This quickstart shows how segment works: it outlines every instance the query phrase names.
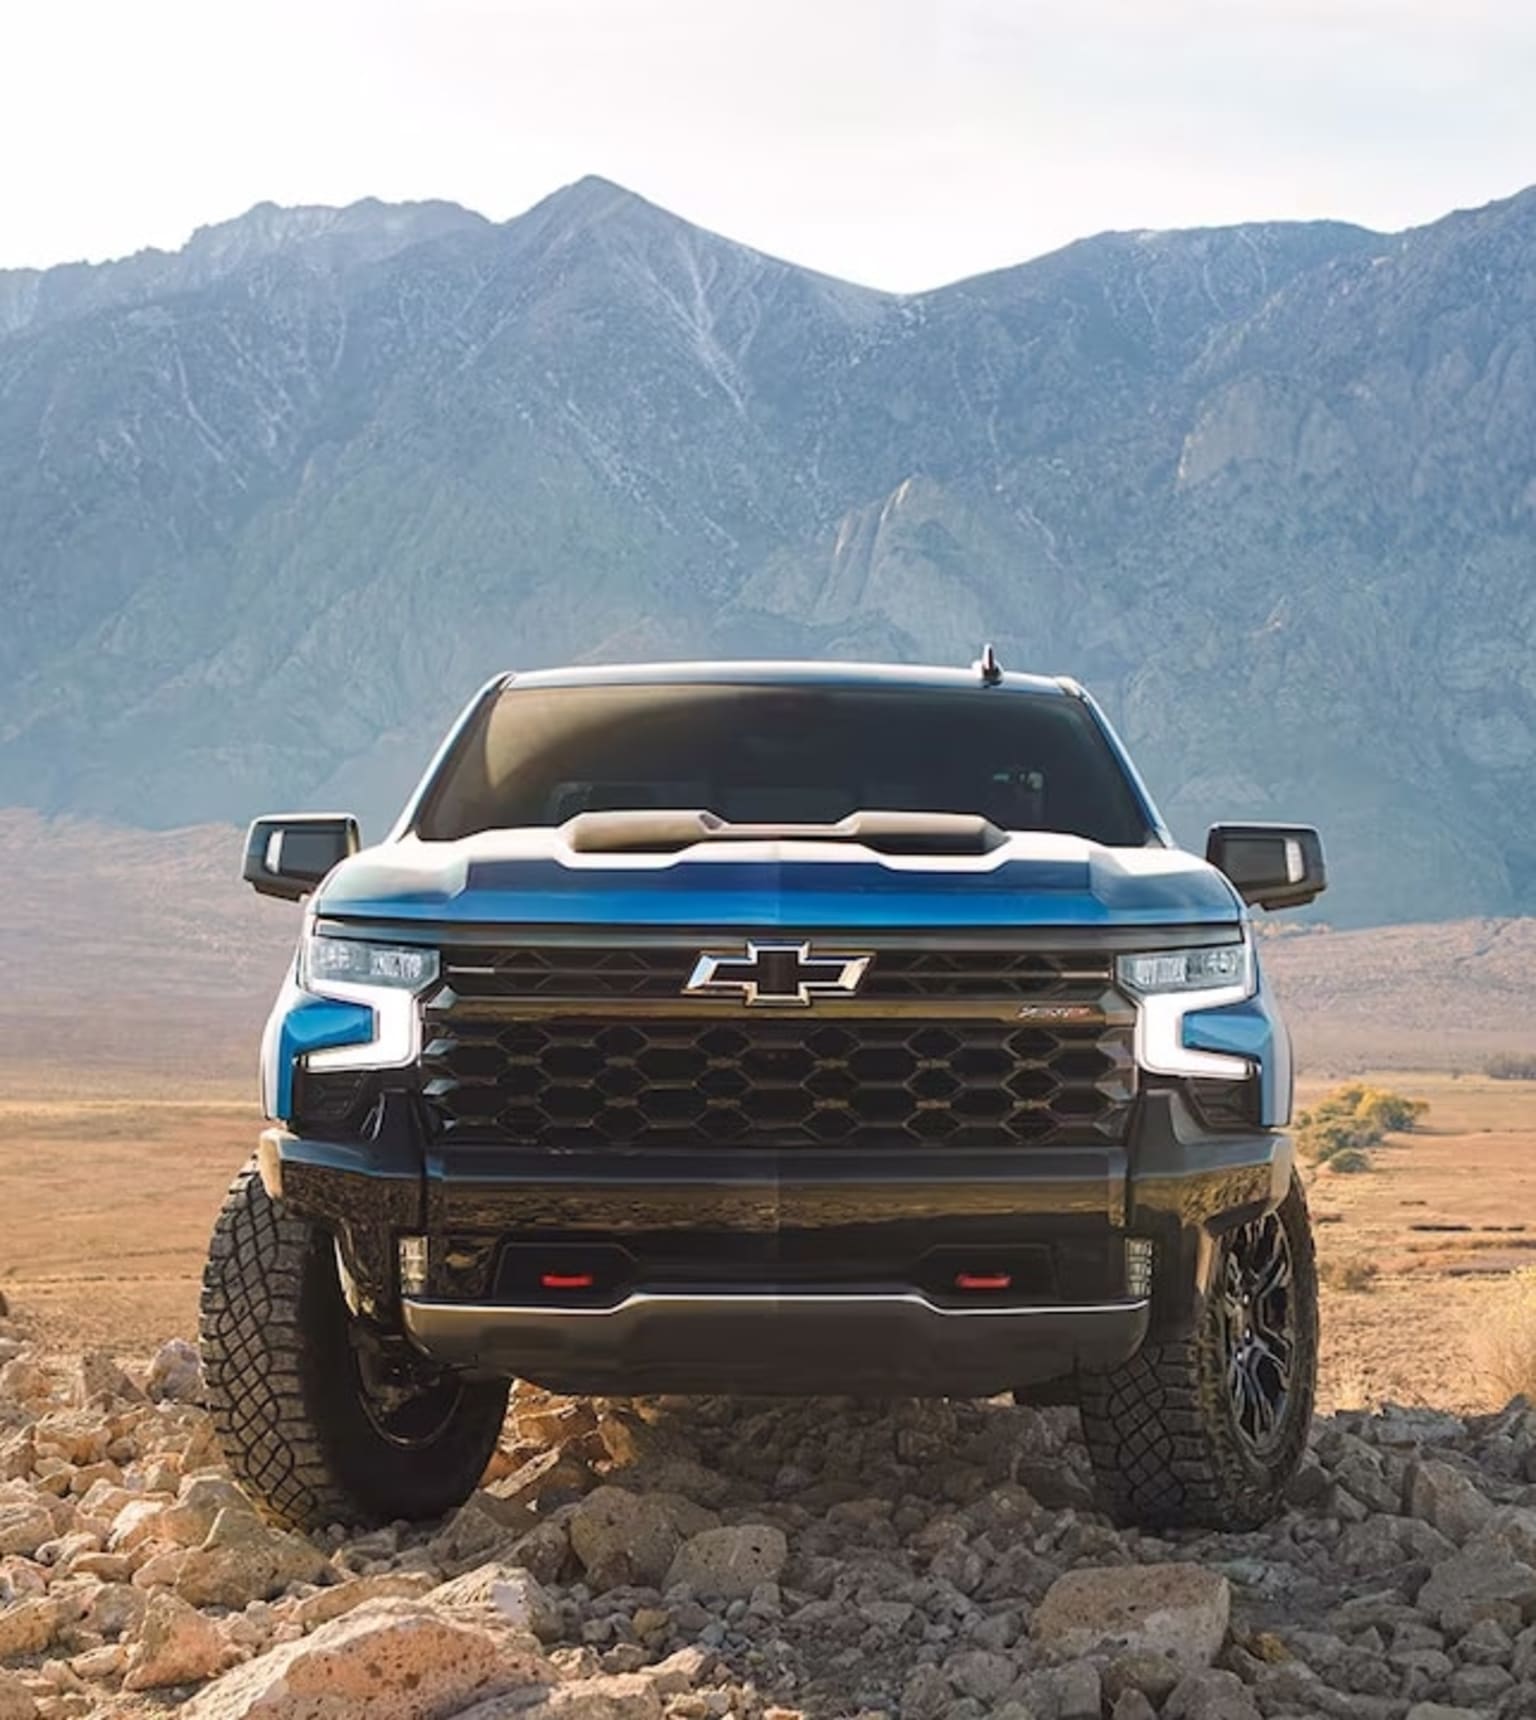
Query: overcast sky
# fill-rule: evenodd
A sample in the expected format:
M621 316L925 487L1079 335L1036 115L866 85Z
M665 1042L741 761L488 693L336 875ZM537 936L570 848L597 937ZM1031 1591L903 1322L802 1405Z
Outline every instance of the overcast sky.
M0 266L94 259L183 242L193 228L270 198L283 203L447 197L501 220L588 171L603 174L696 221L783 256L873 285L912 289L1023 259L1093 231L1331 215L1393 229L1508 194L1536 179L1536 4L1531 0L757 0L5 0L0 3Z

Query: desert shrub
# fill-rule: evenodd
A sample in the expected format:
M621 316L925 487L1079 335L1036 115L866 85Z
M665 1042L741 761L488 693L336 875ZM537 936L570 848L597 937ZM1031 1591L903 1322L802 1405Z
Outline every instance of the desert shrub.
M1512 1274L1498 1292L1490 1295L1481 1303L1471 1341L1474 1363L1493 1395L1501 1404L1516 1396L1536 1397L1536 1269L1528 1268Z
M1323 1282L1331 1288L1349 1292L1361 1292L1371 1288L1378 1276L1378 1267L1374 1261L1360 1255L1322 1260L1319 1264L1319 1274Z
M1335 1174L1352 1174L1370 1171L1371 1162L1367 1153L1359 1148L1351 1146L1332 1153L1324 1162L1328 1171Z
M1363 1083L1352 1083L1334 1090L1297 1118L1297 1141L1301 1154L1317 1163L1332 1162L1345 1153L1359 1154L1379 1144L1387 1133L1411 1130L1428 1109L1427 1103L1386 1089L1371 1087Z
M1485 1074L1492 1079L1507 1080L1536 1081L1536 1053L1499 1053L1490 1057L1485 1064Z

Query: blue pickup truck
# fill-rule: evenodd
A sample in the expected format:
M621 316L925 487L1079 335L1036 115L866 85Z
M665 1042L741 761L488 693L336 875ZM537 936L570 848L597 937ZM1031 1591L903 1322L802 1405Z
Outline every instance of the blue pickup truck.
M969 669L756 662L596 667L500 675L471 701L387 839L363 850L353 818L304 813L254 822L244 874L259 893L305 902L299 948L262 1043L266 1131L218 1217L205 1277L201 1336L211 1408L232 1469L275 1517L300 1525L437 1515L471 1492L496 1441L512 1378L575 1393L1069 1394L1077 1402L1105 1508L1124 1522L1252 1526L1275 1509L1305 1445L1316 1373L1317 1295L1311 1236L1291 1150L1289 1042L1261 972L1247 908L1302 905L1325 886L1321 844L1305 825L1216 825L1203 859L1178 849L1102 712L1074 681L1003 672L990 649Z

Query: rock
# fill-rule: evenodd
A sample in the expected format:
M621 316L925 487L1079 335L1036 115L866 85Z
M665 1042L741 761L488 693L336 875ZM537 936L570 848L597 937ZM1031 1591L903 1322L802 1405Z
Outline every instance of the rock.
M1239 1677L1230 1671L1211 1668L1187 1675L1173 1690L1163 1709L1163 1720L1262 1720L1259 1708Z
M0 1368L0 1403L8 1400L16 1403L35 1406L50 1399L53 1392L53 1382L45 1370L25 1356L19 1356L4 1363Z
M49 1510L39 1504L19 1501L15 1503L0 1503L0 1556L16 1553L30 1558L41 1545L55 1535L53 1517Z
M486 1694L548 1681L554 1674L543 1660L486 1630L433 1613L416 1601L371 1601L297 1641L286 1643L227 1673L192 1699L179 1713L184 1720L316 1720L330 1716L367 1715L368 1720L430 1720L459 1711Z
M383 1599L406 1599L419 1598L434 1591L434 1579L428 1573L400 1571L366 1575L319 1590L292 1603L288 1616L308 1631L342 1616L365 1602Z
M57 1604L50 1599L39 1596L0 1605L0 1660L43 1652L53 1641L58 1615Z
M1004 1654L982 1649L967 1649L950 1656L943 1666L943 1674L953 1688L963 1695L972 1696L985 1703L994 1703L1014 1682L1016 1671L1013 1661Z
M1459 1667L1451 1674L1446 1693L1454 1704L1470 1708L1489 1709L1496 1707L1503 1694L1514 1682L1512 1675L1502 1666L1470 1664Z
M1421 1702L1413 1705L1407 1711L1406 1720L1486 1720L1486 1716L1478 1711L1431 1702Z
M550 1584L558 1581L572 1562L572 1549L568 1517L573 1508L569 1508L542 1522L515 1541L509 1550L510 1561L527 1570L541 1583Z
M1157 1720L1157 1711L1147 1696L1137 1689L1127 1688L1115 1699L1111 1712L1111 1720Z
M552 1689L546 1698L527 1707L522 1692L481 1702L457 1715L455 1720L658 1720L662 1713L662 1700L652 1681L642 1673L589 1676Z
M144 1393L121 1368L111 1353L105 1350L87 1350L79 1359L71 1386L71 1402L80 1407L110 1406L115 1402L143 1402Z
M150 1598L137 1637L130 1650L123 1688L134 1691L201 1682L217 1674L225 1664L229 1650L216 1624L190 1605L171 1594L161 1591Z
M155 1526L156 1538L184 1546L197 1546L205 1540L220 1512L227 1509L255 1519L255 1511L249 1500L231 1480L220 1475L200 1474L185 1478L180 1484L175 1505L166 1507Z
M528 1570L504 1562L490 1562L429 1591L431 1603L448 1608L471 1606L489 1607L508 1625L548 1641L557 1640L562 1629L559 1607Z
M203 1378L199 1353L193 1345L181 1339L172 1339L162 1345L153 1358L146 1380L146 1392L151 1401L193 1404L201 1402L203 1393Z
M1066 1656L1079 1656L1106 1648L1113 1652L1147 1651L1164 1654L1183 1670L1192 1671L1209 1665L1225 1639L1230 1613L1230 1587L1226 1579L1190 1563L1159 1567L1089 1567L1070 1571L1054 1582L1033 1616L1030 1635L1038 1645Z
M1405 1485L1405 1508L1413 1516L1427 1521L1459 1546L1486 1524L1494 1509L1492 1504L1462 1471L1441 1460L1424 1458L1409 1465Z
M951 1705L952 1691L948 1680L935 1665L920 1663L914 1668L905 1681L900 1701L900 1720L938 1720Z
M38 1713L35 1699L18 1674L0 1668L0 1720L33 1720Z
M193 1605L243 1608L250 1600L271 1598L292 1582L323 1582L337 1573L331 1563L302 1537L267 1527L247 1509L220 1509L202 1544L184 1553L175 1581L176 1594Z
M1522 1611L1536 1606L1536 1570L1501 1553L1485 1549L1469 1549L1437 1562L1415 1598L1417 1609L1448 1628L1447 1620L1460 1617L1468 1625L1480 1616L1497 1616L1497 1603L1509 1603Z
M787 1541L782 1531L769 1525L749 1524L707 1529L691 1537L679 1549L666 1574L665 1587L687 1584L697 1595L725 1599L748 1598L759 1584L776 1580L787 1559Z
M594 1588L604 1590L627 1584L658 1584L664 1579L685 1537L715 1525L715 1515L676 1496L661 1494L637 1495L619 1487L601 1486L577 1503L569 1520L569 1542ZM518 1543L518 1561L533 1570Z
M1059 1720L1099 1720L1103 1702L1100 1673L1096 1665L1089 1661L1079 1661L1056 1670L1053 1681Z
M1126 1690L1134 1690L1146 1696L1154 1706L1160 1706L1179 1682L1182 1675L1180 1666L1165 1653L1142 1649L1116 1655L1105 1667L1102 1678L1106 1698L1114 1703Z
M137 1633L145 1616L148 1603L145 1592L127 1583L102 1583L91 1594L83 1618L86 1628L106 1638Z

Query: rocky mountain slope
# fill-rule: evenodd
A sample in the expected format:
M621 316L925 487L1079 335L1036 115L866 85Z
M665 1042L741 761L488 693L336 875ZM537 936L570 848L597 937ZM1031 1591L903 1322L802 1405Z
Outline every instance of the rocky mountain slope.
M607 182L586 179L500 226L445 205L253 211L170 254L0 278L0 801L153 825L242 817L271 804L349 803L380 824L455 707L495 667L577 658L790 652L966 661L989 635L1010 663L1077 673L1105 698L1183 836L1214 816L1310 816L1328 829L1337 880L1328 915L1345 923L1529 911L1536 899L1530 752L1536 720L1536 192L1393 237L1328 223L1103 236L1011 270L913 297L844 286L702 231Z
M1536 1417L1523 1402L1470 1421L1422 1408L1319 1420L1287 1511L1266 1530L1240 1535L1119 1531L1093 1509L1074 1411L963 1403L571 1401L520 1388L482 1488L446 1522L301 1537L265 1526L227 1477L201 1407L195 1352L173 1342L142 1372L127 1372L105 1353L51 1357L29 1340L25 1319L0 1319L0 1712L10 1720L77 1720L179 1713L193 1720L309 1720L365 1713L379 1720L787 1720L839 1716L901 1720L1523 1720L1536 1713Z

